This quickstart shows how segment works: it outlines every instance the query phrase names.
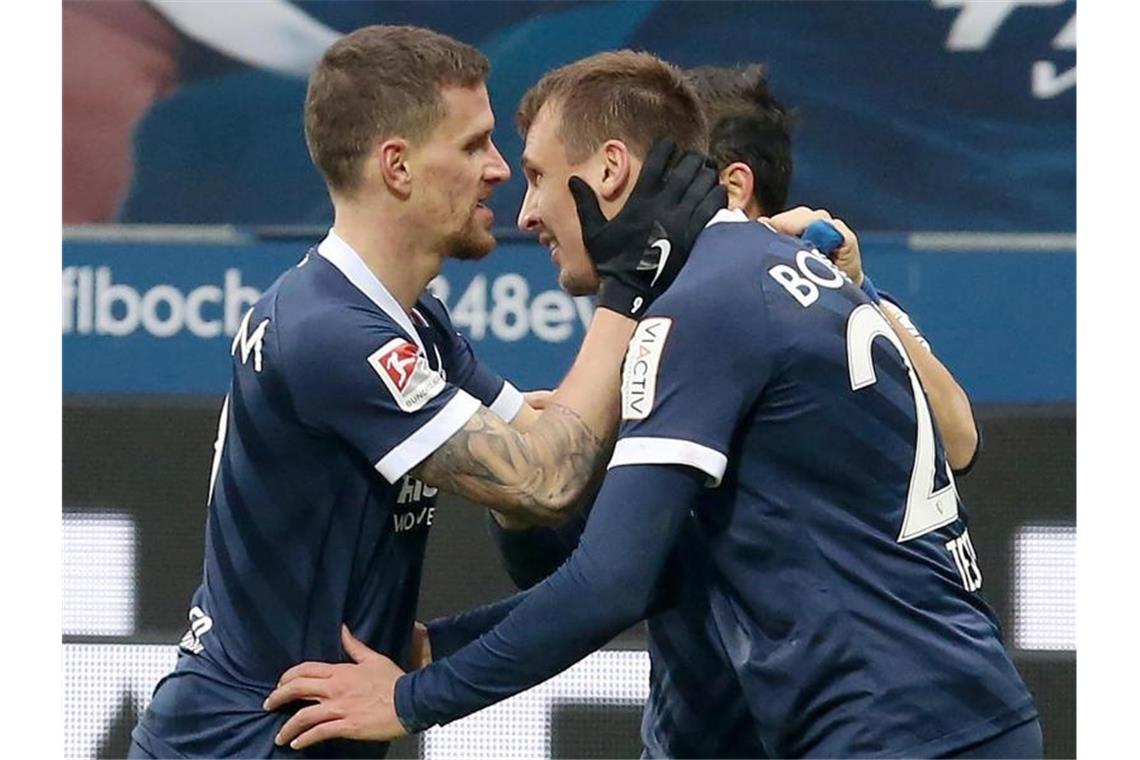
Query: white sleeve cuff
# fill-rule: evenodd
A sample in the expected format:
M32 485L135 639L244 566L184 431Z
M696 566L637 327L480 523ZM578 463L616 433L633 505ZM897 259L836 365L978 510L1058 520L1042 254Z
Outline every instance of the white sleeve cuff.
M460 388L453 398L432 418L373 465L376 469L389 483L394 483L430 455L466 424L481 406L480 401Z
M510 423L517 415L525 401L522 393L509 382L504 380L504 385L500 392L488 408L505 422Z
M617 440L608 468L626 465L651 464L676 464L689 466L706 473L709 477L708 487L715 487L719 485L727 467L727 456L713 449L684 439L650 437L630 437Z

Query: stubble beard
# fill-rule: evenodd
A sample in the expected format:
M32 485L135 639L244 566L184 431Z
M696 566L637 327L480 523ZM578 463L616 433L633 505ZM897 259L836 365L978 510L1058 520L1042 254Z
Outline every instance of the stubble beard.
M580 272L573 272L563 267L559 272L559 286L568 294L575 297L579 296L596 295L598 288L597 278Z
M447 237L444 242L443 248L446 256L457 260L474 261L481 260L491 253L496 243L494 236L490 231L483 228L472 216L468 223L463 230Z

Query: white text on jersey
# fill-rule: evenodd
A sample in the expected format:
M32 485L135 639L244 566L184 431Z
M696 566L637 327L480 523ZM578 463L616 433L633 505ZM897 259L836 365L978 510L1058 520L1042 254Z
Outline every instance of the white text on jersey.
M768 270L768 274L777 282L804 308L811 306L819 297L819 287L837 289L850 280L826 257L814 250L799 250L796 255L796 268L784 264L776 264ZM821 274L808 266L808 261L813 261L826 268L826 275Z
M244 317L231 345L231 355L237 356L240 349L240 361L245 364L252 353L254 371L259 373L262 368L262 346L265 334L270 321L267 317L259 323L251 334L248 329L253 312L251 308Z

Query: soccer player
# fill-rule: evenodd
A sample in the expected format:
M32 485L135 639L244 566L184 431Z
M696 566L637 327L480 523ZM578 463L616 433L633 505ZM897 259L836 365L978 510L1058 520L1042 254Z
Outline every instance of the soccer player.
M589 167L626 212L596 230L596 275L575 222L562 255L587 267L601 286L596 313L572 369L541 415L524 405L519 392L476 360L439 301L424 292L445 258L478 259L492 250L492 215L483 202L510 173L491 139L494 121L484 83L489 63L471 47L427 29L376 26L359 30L333 43L312 73L305 105L305 134L311 155L329 187L336 220L327 237L273 284L246 315L232 346L232 381L222 411L211 478L203 580L193 599L177 665L159 684L132 737L131 756L296 756L292 749L274 747L274 737L287 716L262 710L281 672L304 659L338 660L360 642L405 664L412 663L413 628L425 543L439 487L530 521L552 521L574 504L593 475L606 437L616 427L619 367L637 318L677 275L699 230L724 203L725 193L702 156L661 143L645 159ZM706 127L687 118L696 104L690 89L681 87L649 114L664 121L686 116L686 129L673 132L679 148L704 148ZM387 744L349 739L312 749L317 756L380 756ZM643 123L645 108L634 104L619 116Z
M661 583L668 609L647 619L650 689L640 728L645 757L762 757L766 752L757 739L754 723L708 611L708 594L691 547L696 543L681 539L671 556ZM710 151L728 193L729 207L742 209L749 218L768 217L785 208L793 165L791 147L792 116L771 94L761 65L738 67L700 67L686 72L698 95L710 127ZM515 524L491 511L489 524L510 576L521 589L529 588L557 569L574 548L585 525L585 514L574 515L562 527L543 526L509 530L502 526ZM968 397L932 354L912 344L906 346L928 395L934 417L943 436L951 463L956 461L951 446L959 446L957 461L968 465L954 469L955 476L965 472L978 447ZM428 627L432 655L443 657L482 633L465 625L466 615L432 621ZM875 289L863 272L857 241L853 238L834 255L838 267L873 297ZM929 348L903 312L885 296L882 304L901 340L914 340ZM774 222L785 233L800 235L806 223L823 215L803 208L780 215Z
M303 663L285 673L267 706L315 699L286 723L278 740L301 748L334 736L390 738L456 719L547 679L646 615L655 601L661 574L680 538L699 559L714 625L747 701L760 743L771 756L1041 756L1041 734L1032 699L1006 653L992 612L977 594L981 576L944 447L911 358L886 316L826 256L727 209L715 217L672 287L650 308L630 343L623 372L621 429L608 472L579 545L565 564L544 582L502 606L512 608L495 628L453 654L407 675L383 656L353 645L354 664ZM550 73L524 99L519 121L526 135L525 163L555 196L576 167L564 150L597 104L582 95L604 79L595 56ZM587 248L598 221L621 210L603 191L596 207L572 178ZM593 150L635 152L637 140L615 132ZM684 532L692 513L698 530Z

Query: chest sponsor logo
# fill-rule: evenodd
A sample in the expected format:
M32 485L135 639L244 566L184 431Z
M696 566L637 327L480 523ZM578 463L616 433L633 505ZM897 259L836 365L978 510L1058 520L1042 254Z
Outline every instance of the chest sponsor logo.
M435 497L438 493L438 489L430 486L415 478L405 475L402 481L397 496L396 503L400 505L416 502L418 502L423 498L430 498Z
M418 528L430 528L434 519L435 506L424 506L417 509L392 515L395 533L403 533Z
M672 323L669 317L653 317L640 322L629 344L623 368L622 381L622 420L646 419L654 405L659 366L664 345Z
M402 480L396 495L396 507L406 506L411 508L407 511L392 514L394 530L397 533L403 533L420 527L429 528L433 523L435 508L433 499L438 494L438 490L407 474Z
M407 413L417 411L442 391L445 381L439 372L431 369L426 358L418 349L416 345L402 338L394 338L368 357L368 362L387 387L400 408Z

